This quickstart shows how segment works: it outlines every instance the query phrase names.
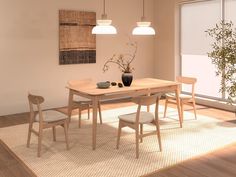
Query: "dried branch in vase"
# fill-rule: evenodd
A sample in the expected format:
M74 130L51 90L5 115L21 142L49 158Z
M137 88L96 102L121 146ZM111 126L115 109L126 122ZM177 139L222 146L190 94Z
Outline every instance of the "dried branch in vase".
M137 42L131 42L127 43L127 45L133 48L133 52L132 54L126 53L128 54L118 54L120 55L115 54L110 58L106 61L103 67L103 72L106 72L109 68L109 64L112 63L117 64L120 70L125 73L131 73L134 69L131 65L131 64L134 60L136 55L137 49Z

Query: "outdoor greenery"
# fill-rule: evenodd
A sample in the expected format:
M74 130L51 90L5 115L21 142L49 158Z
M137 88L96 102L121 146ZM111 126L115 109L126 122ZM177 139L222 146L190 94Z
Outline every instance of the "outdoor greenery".
M210 29L209 28L206 32L209 36L213 38L212 49L212 51L208 53L208 57L212 58L212 63L215 64L216 68L216 75L222 77L220 90L219 91L226 94L228 96L228 100L232 103L234 100L235 102L236 94L236 31L234 27L233 29L233 23L231 22L227 22L221 21L220 23L216 24L214 28Z

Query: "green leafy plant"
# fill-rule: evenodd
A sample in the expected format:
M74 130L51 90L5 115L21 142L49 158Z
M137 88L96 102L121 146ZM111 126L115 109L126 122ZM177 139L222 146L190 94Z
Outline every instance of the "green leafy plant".
M103 72L106 72L109 68L109 64L112 63L117 64L120 70L124 73L131 73L134 69L131 65L136 56L137 50L137 43L135 42L128 42L127 45L133 48L133 50L132 54L127 53L125 54L115 54L110 58L106 61L103 67Z
M236 95L236 31L234 27L233 29L233 23L231 22L227 22L221 21L220 23L216 24L214 28L206 30L206 32L209 36L213 38L214 40L211 46L212 46L212 51L208 53L208 57L212 58L212 63L215 64L216 68L216 75L222 77L220 89L219 91L222 93L227 93L228 95L228 99L231 103L235 101Z

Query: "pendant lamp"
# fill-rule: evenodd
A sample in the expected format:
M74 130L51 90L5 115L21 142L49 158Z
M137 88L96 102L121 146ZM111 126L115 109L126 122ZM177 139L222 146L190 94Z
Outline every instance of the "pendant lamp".
M105 0L103 0L103 13L100 20L97 20L97 24L94 28L93 26L92 33L93 34L117 34L117 31L115 27L111 25L112 21L112 20L107 19L107 14L105 12Z
M134 28L132 32L133 35L155 35L155 31L153 27L152 29L151 25L150 27L151 23L152 22L146 21L146 19L144 15L144 0L143 1L143 16L141 17L141 21L139 22L137 22L137 27Z

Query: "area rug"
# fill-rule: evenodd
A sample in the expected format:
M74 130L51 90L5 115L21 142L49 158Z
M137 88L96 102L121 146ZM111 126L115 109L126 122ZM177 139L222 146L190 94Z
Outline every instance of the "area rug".
M135 138L133 130L126 128L123 129L119 150L115 149L118 123L117 115L136 111L136 106L130 107L122 108L104 111L102 112L103 120L103 124L97 126L97 149L93 151L91 145L91 132L92 134L91 120L87 120L86 115L83 115L82 128L78 128L78 123L77 116L73 116L69 129L70 150L66 151L63 129L57 127L57 141L53 142L52 129L45 130L43 136L42 157L37 158L37 139L33 134L30 148L26 148L27 133L28 129L28 124L24 124L0 129L0 138L40 177L50 177L54 176L61 177L85 176L112 177L120 176L124 177L141 176L157 170L183 161L197 156L202 155L223 147L236 141L236 124L220 121L210 117L199 115L195 121L193 113L185 112L183 128L179 128L176 109L168 109L168 117L163 119L163 108L160 109L161 135L163 148L162 152L159 151L157 137L153 136L146 137L140 145L140 155L139 160L135 158ZM154 130L155 127L151 125L144 126L144 131ZM154 111L152 106L151 111Z

